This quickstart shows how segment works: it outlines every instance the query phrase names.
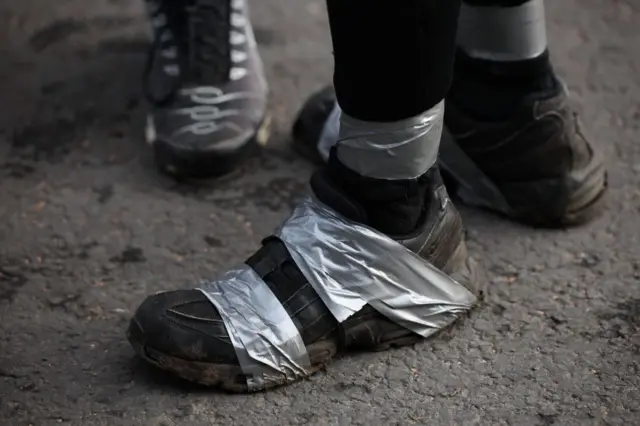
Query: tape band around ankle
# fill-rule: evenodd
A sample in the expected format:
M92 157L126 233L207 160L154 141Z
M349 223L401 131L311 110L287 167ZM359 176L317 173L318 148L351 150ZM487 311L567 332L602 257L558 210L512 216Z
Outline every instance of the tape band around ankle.
M392 180L413 179L422 175L437 162L439 144L443 128L444 100L439 104L417 116L400 121L387 123L381 122L366 122L350 117L343 112L340 119L339 137L336 145L338 158L342 164L363 176L372 178Z
M530 0L520 5L511 7L487 6L473 6L463 3L461 9L458 27L457 45L470 56L474 58L497 61L518 61L535 58L543 53L547 48L544 0Z

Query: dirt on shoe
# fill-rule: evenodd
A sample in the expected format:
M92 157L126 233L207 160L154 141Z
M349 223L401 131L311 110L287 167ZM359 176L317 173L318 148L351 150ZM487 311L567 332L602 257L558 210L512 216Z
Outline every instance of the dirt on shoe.
M127 336L137 354L153 365L190 381L234 392L245 392L250 390L221 315L204 293L198 290L178 290L151 295L141 304L131 321ZM261 248L245 262L269 288L292 320L306 348L310 360L309 375L322 368L338 355L356 351L379 351L424 340L421 336L389 319L368 305L342 323L338 322L309 282L280 238L273 236L264 240ZM433 169L421 178L419 190L424 192L425 199L418 225L410 234L391 237L450 276L475 296L479 293L472 260L468 257L461 218L448 196L437 169ZM344 216L366 225L368 221L358 200L348 197L325 172L317 172L312 179L312 187L316 195L323 203L333 206ZM265 381L264 389L290 383L296 379L284 374L274 376ZM466 315L451 314L449 325Z

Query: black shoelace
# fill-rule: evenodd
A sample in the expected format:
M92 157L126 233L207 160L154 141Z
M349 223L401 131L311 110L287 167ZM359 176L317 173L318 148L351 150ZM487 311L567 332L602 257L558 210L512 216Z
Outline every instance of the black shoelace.
M216 85L228 80L231 65L230 56L230 19L231 11L230 0L149 0L150 18L154 24L154 43L146 74L147 78L156 55L167 54L171 63L165 71L175 81L167 96L171 96L185 82ZM160 101L150 88L147 83L147 94L155 101Z

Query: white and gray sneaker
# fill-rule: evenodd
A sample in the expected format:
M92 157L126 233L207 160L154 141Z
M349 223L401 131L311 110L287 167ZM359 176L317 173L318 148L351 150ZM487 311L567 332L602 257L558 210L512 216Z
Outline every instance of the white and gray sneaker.
M181 177L215 177L231 172L259 146L265 144L269 135L269 122L266 113L268 87L249 18L246 0L146 0L153 32L153 40L144 77L144 91L151 105L146 128L146 140L153 147L158 165L162 171Z

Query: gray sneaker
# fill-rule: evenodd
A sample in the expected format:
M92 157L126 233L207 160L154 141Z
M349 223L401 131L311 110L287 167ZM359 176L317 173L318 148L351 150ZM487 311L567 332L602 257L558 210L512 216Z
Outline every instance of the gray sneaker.
M215 177L231 172L258 146L266 144L269 134L269 121L266 116L267 85L248 14L246 0L147 0L148 8L154 35L144 79L144 90L151 105L146 131L147 142L153 147L158 165L164 172L183 177Z

